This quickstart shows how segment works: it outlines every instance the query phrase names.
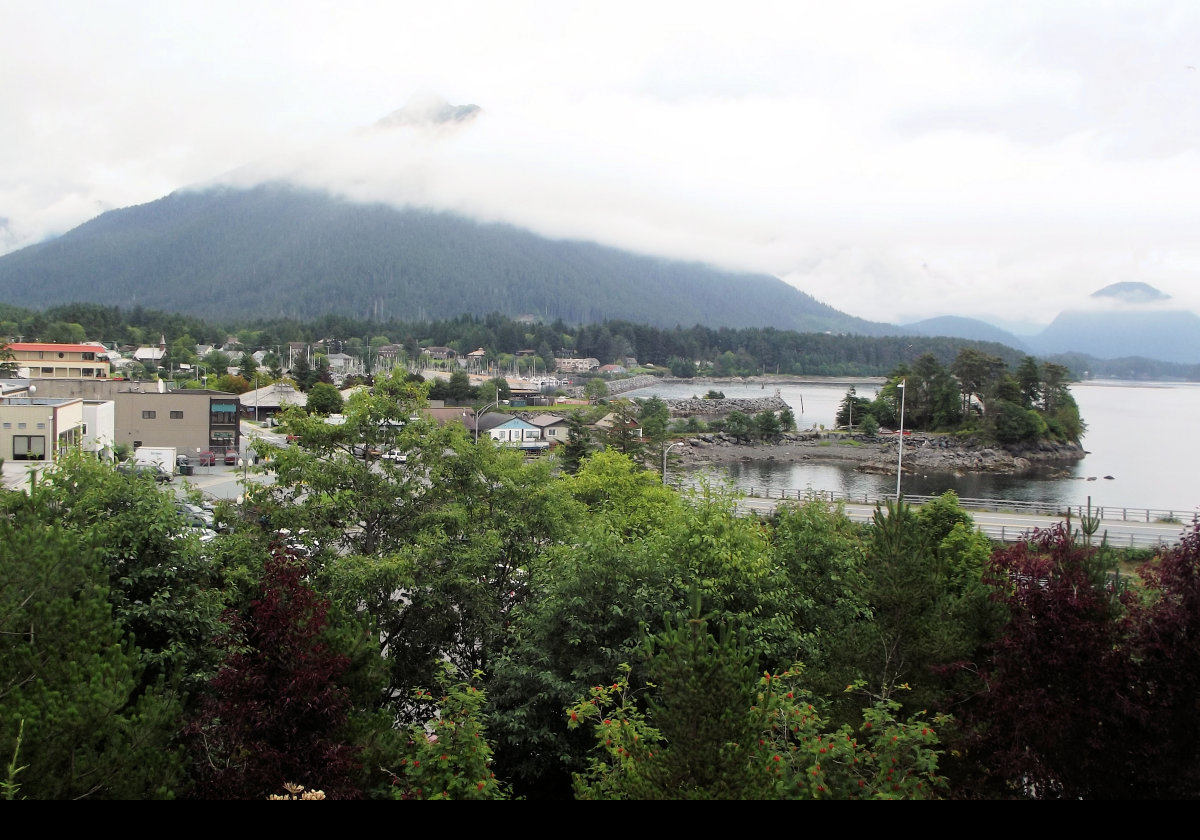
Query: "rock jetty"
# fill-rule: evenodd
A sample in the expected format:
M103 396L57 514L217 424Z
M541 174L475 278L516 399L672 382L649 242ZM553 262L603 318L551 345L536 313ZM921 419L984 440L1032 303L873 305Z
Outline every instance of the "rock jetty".
M726 416L735 410L752 416L765 411L780 412L791 408L778 394L770 397L727 399L666 399L672 417L683 417Z

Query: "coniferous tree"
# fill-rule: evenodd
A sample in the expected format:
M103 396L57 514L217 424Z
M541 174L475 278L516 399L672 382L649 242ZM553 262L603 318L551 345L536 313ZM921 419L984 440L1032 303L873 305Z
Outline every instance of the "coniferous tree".
M560 456L563 469L571 475L577 473L583 461L591 453L590 435L583 419L579 412L574 412L567 418L568 428L567 441L563 447Z

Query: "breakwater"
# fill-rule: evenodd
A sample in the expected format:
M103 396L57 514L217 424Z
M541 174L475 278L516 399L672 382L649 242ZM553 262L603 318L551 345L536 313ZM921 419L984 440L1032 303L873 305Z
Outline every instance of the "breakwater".
M665 400L673 417L723 417L736 410L752 416L765 411L778 412L791 409L789 405L777 394L768 397L725 399L671 399Z

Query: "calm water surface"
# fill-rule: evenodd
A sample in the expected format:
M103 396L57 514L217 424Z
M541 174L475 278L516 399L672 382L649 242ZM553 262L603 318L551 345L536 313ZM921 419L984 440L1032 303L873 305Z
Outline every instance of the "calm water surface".
M1200 384L1094 381L1072 385L1071 389L1088 429L1082 443L1089 454L1077 463L1016 476L935 474L904 477L903 490L915 494L936 494L952 488L963 498L1016 499L1070 505L1086 504L1089 495L1093 504L1108 507L1152 508L1190 514L1200 509L1200 436L1190 434L1190 418L1200 417ZM895 492L895 477L868 475L840 465L749 461L721 466L720 472L738 486L883 494ZM844 382L779 386L780 396L792 407L800 429L833 427L836 410L850 385ZM731 398L753 398L773 395L776 387L757 384L666 384L629 393L633 397L685 398L702 395L711 387ZM880 385L854 383L859 396L873 398Z

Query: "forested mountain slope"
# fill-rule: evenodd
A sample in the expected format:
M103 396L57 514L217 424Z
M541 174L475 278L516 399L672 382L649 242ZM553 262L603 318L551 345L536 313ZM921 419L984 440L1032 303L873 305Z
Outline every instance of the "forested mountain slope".
M215 318L314 317L328 313L382 320L420 320L496 312L584 323L621 319L663 326L695 324L881 334L886 327L843 314L771 276L724 273L709 267L637 255L585 242L549 240L511 226L479 223L446 213L351 203L323 194L277 185L244 190L226 189L178 192L148 204L108 212L61 237L0 257L0 301L37 308L73 301L100 302L124 307L141 306Z

